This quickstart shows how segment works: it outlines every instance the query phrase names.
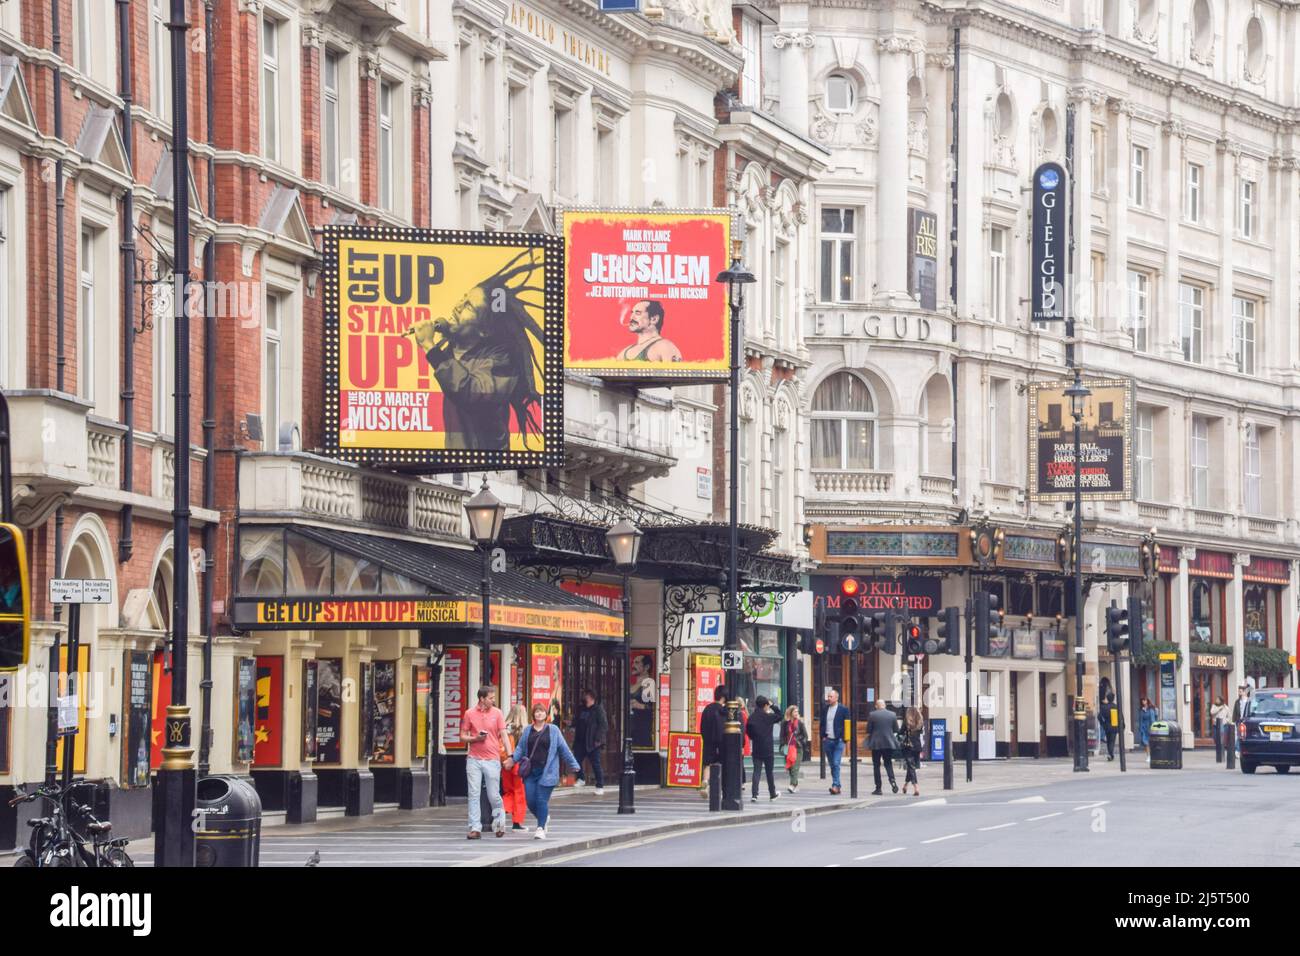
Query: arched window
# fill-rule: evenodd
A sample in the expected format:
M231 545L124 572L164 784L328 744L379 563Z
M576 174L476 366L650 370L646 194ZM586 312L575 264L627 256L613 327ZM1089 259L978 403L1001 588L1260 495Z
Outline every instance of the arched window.
M778 535L777 543L783 542L785 535L785 524L788 513L786 502L788 491L787 471L789 458L788 450L789 434L787 429L778 424L774 427L771 458L772 474L772 528Z
M843 74L833 73L826 80L826 107L829 112L836 113L853 113L855 106L855 87L851 78Z
M1265 61L1265 54L1263 26L1260 18L1254 17L1249 22L1246 33L1246 69L1248 78L1255 80L1261 79Z
M1212 12L1208 0L1196 0L1193 9L1193 44L1194 52L1204 59L1211 51L1214 39L1214 28Z
M838 372L820 384L814 394L812 406L812 468L817 469L870 470L875 467L875 449L876 405L869 387L862 379L849 372Z

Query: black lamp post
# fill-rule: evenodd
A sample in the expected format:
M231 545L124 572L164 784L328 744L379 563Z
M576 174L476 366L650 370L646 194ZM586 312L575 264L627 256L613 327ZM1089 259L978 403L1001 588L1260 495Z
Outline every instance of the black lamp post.
M643 532L626 519L622 519L608 531L606 537L615 565L622 573L623 653L622 719L623 725L623 766L620 778L618 814L630 814L635 812L634 799L635 773L632 754L630 691L630 574L636 565Z
M489 682L491 625L490 620L490 606L491 588L490 577L491 551L499 536L506 506L490 491L485 475L480 490L466 502L464 506L470 524L470 537L481 550L483 563L481 585L482 607L482 645L479 686L486 686Z
M1084 680L1085 658L1083 615L1083 557L1081 496L1081 425L1084 415L1086 400L1092 393L1082 382L1080 371L1076 365L1073 382L1063 393L1070 399L1073 420L1074 472L1074 541L1073 554L1075 621L1076 706L1075 710L1076 740L1073 768L1075 772L1087 772L1088 768L1086 712L1081 704L1084 700Z
M729 575L725 647L730 650L738 648L738 487L739 379L742 327L741 320L744 286L755 282L756 278L741 261L739 239L733 242L733 258L729 268L719 273L715 281L727 284L731 323L731 347L729 429ZM743 808L742 783L743 740L739 714L741 701L733 696L728 699L723 745L723 810L739 811Z

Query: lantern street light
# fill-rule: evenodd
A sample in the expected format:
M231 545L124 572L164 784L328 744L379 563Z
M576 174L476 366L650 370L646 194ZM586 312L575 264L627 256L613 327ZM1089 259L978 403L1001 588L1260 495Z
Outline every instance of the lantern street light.
M464 507L469 521L471 538L482 552L482 577L481 584L482 606L482 645L479 686L486 686L489 682L491 624L490 619L490 602L491 590L490 577L491 551L499 536L506 506L489 490L485 474L480 490L465 503Z
M630 675L630 573L636 566L643 532L626 519L620 519L606 534L607 542L616 567L622 572L623 654L622 720L623 726L623 763L619 786L618 814L630 814L635 812L634 800L635 770L632 757Z

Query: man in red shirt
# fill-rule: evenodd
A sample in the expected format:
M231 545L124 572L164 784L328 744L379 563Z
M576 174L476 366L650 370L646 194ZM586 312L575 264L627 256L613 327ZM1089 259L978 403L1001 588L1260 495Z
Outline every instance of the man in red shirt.
M480 792L485 786L492 811L492 827L497 838L505 835L505 816L500 790L501 761L503 753L508 753L505 722L502 712L496 707L495 690L491 687L481 687L477 693L477 705L466 711L462 718L460 731L461 739L468 743L467 764L467 787L469 826L468 839L480 839L482 830Z

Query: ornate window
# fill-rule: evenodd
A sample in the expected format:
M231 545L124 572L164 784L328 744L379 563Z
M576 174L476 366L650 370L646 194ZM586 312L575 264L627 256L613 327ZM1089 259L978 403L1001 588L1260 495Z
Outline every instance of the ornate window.
M812 406L812 465L813 469L870 470L875 467L876 405L871 390L864 380L849 372L838 372L822 382L814 394Z

